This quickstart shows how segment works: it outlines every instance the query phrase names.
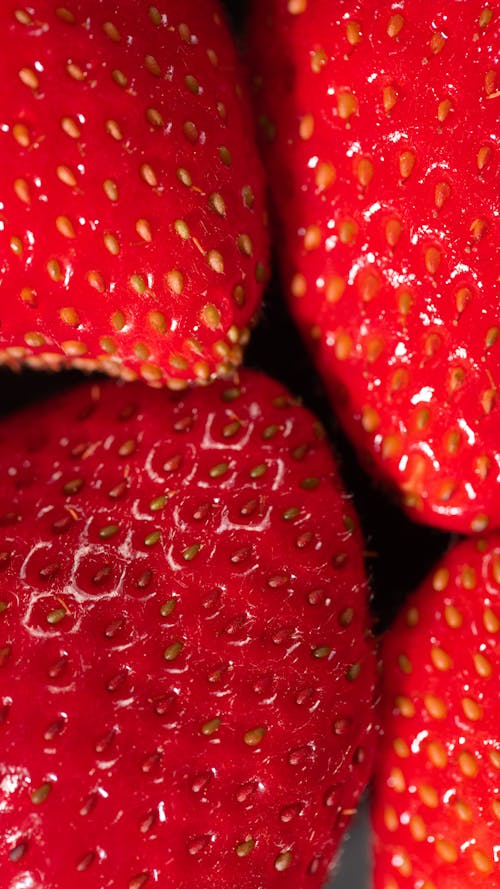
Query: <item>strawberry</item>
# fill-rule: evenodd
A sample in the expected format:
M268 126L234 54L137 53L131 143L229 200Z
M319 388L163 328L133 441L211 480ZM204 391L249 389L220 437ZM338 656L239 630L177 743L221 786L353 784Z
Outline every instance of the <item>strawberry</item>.
M2 100L0 114L0 248L3 299L0 311L0 360L15 367L23 360L35 367L75 366L180 389L192 381L204 382L237 366L260 300L267 256L262 175L251 136L249 103L240 86L241 75L230 35L216 0L167 0L157 7L143 0L123 0L111 5L95 0L70 0L65 7L52 0L35 0L26 7L10 1L0 7Z
M383 650L383 698L381 716L383 735L375 770L373 810L375 834L375 889L470 889L484 885L485 877L493 887L500 886L499 839L500 799L498 776L500 767L500 723L497 682L500 665L500 534L468 541L453 547L403 610L386 637Z
M497 472L500 459L497 390L500 368L498 255L500 243L499 206L500 168L498 146L500 23L497 4L444 0L437 5L353 0L256 0L249 40L257 87L257 103L278 223L281 266L290 309L312 351L347 432L376 477L390 487L413 517L449 530L481 532L500 524Z
M0 789L0 855L3 887L105 889L150 887L239 889L319 887L369 773L372 759L375 662L369 626L360 532L317 421L277 383L253 371L243 371L238 381L174 394L135 384L89 384L11 417L0 426Z

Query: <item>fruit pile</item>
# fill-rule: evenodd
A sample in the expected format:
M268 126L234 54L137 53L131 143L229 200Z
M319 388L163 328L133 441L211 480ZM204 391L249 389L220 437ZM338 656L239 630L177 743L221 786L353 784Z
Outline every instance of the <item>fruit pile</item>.
M1 5L0 198L0 666L0 889L323 889L335 867L343 834L371 780L374 889L473 889L485 880L500 888L500 724L496 683L500 660L500 429L497 384L500 369L499 82L500 9L495 2L446 0L438 6L367 0L247 0L247 14L219 0L120 0L111 6L99 0L8 0Z

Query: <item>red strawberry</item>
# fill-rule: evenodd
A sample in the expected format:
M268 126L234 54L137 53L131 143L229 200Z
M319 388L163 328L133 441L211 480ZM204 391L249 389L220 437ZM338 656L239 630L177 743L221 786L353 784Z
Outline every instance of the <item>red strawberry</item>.
M384 668L382 722L384 732L376 767L373 811L375 831L375 889L470 889L484 885L485 877L491 887L500 887L500 799L499 780L500 758L500 719L497 683L500 667L500 534L483 539L465 541L451 550L407 606L387 635L383 655Z
M390 483L414 518L466 533L500 525L497 469L500 460L497 386L500 378L499 301L499 208L500 168L498 144L500 21L498 4L446 0L437 4L348 0L256 0L251 54L256 66L261 121L269 139L265 149L279 222L282 268L291 310L312 350L349 436L372 465L373 473Z
M277 383L256 373L242 372L239 382L175 395L137 385L90 385L18 414L0 427L0 600L1 654L0 855L3 887L134 889L156 885L184 889L213 885L219 888L319 887L368 775L372 760L374 669L359 532L349 500L342 491L319 424Z
M9 0L0 7L2 97L0 115L0 247L2 290L0 317L0 360L15 366L22 360L36 367L58 367L65 363L180 389L193 380L203 381L237 366L259 303L266 258L262 176L250 135L249 106L239 87L240 75L232 42L216 0L168 0L156 8L144 0L120 0L116 5L94 0L70 0L64 7L53 0L35 0L26 7Z

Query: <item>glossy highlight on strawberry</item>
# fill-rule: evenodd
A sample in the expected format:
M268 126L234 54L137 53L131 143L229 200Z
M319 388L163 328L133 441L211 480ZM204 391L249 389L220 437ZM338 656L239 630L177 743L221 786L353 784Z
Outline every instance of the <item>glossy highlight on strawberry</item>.
M290 307L312 352L346 430L374 475L388 485L415 519L469 534L500 525L498 467L500 463L498 385L500 366L499 308L499 212L500 172L498 137L500 19L496 3L443 1L439 5L348 0L256 0L251 21L249 59L253 66L260 131L274 198L282 275Z
M237 381L176 394L112 381L86 385L6 418L0 426L0 849L3 887L45 889L170 886L186 889L212 884L220 888L322 887L333 855L370 773L374 743L375 658L370 630L360 531L318 422L279 384L253 371L243 371Z
M499 775L500 763L500 715L498 707L498 676L500 664L500 534L464 542L451 549L420 589L410 599L384 641L381 721L383 733L374 772L373 818L375 834L375 889L470 889L488 884L497 887L500 883L499 839L500 811Z
M0 252L1 263L0 360L16 368L24 361L34 367L57 368L65 364L179 389L194 381L203 383L238 366L259 306L268 261L262 175L252 138L251 116L231 36L216 0L186 0L181 4L169 0L158 7L142 0L123 0L111 5L94 0L69 0L64 6L51 0L35 0L27 6L8 0L0 8L2 101L0 111Z

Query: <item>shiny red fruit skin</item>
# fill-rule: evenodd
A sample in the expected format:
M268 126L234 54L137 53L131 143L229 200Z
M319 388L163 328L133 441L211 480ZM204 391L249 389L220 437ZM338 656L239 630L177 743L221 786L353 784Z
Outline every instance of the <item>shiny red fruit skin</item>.
M0 8L0 27L3 43L0 65L0 256L1 262L0 361L16 367L23 361L35 367L75 366L180 389L193 381L204 382L237 366L259 306L267 259L263 177L252 138L251 114L232 40L217 0L167 0L159 8L143 0L122 0L112 5L94 0L71 0L64 6L54 0L36 0L27 6L8 0Z
M500 168L498 142L500 18L498 5L479 2L427 4L315 0L256 0L250 31L250 58L254 67L257 109L276 212L282 274L289 305L325 381L345 429L373 473L393 490L413 518L457 532L480 532L500 525L498 388L499 370L499 221Z
M500 766L500 714L498 706L498 678L500 663L500 534L468 540L453 547L408 602L385 639L382 651L383 666L381 720L382 734L374 771L373 810L375 879L373 889L472 889L487 884L492 887L500 886L499 834L500 800L498 777Z
M276 382L246 370L237 382L174 394L135 384L104 383L86 386L8 418L0 427L0 853L3 889L131 888L192 889L212 884L219 889L320 888L340 839L368 777L374 745L375 667L359 528L318 422Z

